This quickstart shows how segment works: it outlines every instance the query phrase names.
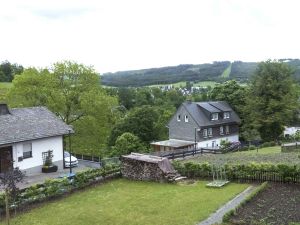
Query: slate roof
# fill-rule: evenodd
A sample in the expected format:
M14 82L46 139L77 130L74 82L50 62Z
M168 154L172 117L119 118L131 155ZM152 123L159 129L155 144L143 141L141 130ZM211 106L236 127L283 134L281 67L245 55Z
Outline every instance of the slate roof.
M224 101L218 101L214 102L184 102L183 105L185 108L200 127L206 127L210 126L226 124L233 123L240 123L240 119L239 117L234 110L230 107L228 103ZM224 119L219 117L219 120L211 120L210 118L204 110L208 110L208 113L223 112L230 112L230 118L228 119Z
M17 108L9 110L10 114L0 115L0 145L8 144L25 141L33 140L48 137L58 136L68 134L70 129L72 134L74 132L72 127L66 124L54 114L44 107L33 107L29 108Z

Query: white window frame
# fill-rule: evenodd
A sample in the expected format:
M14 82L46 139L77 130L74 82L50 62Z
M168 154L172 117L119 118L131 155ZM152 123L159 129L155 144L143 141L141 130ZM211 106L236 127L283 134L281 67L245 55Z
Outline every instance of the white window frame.
M226 134L229 134L230 133L230 129L229 125L226 125L225 130L226 130Z
M181 120L181 115L179 113L177 116L177 121L180 122Z
M206 138L208 137L208 130L207 129L203 129L203 137Z
M188 115L185 115L185 122L188 122Z
M208 128L208 136L211 137L213 136L213 132L212 128Z
M218 113L212 113L211 121L212 120L218 120Z
M230 117L230 112L224 112L224 114L223 118L225 119L229 119Z
M23 159L32 158L32 142L26 142L24 143L23 144L23 156L22 154Z
M222 126L220 126L220 135L223 135L224 133L224 127Z

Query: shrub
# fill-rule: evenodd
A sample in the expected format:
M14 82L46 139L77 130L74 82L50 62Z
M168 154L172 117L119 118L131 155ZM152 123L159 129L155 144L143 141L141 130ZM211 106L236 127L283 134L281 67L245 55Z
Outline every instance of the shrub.
M110 166L108 167L96 169L92 169L76 173L76 174L72 180L70 180L67 178L52 179L46 180L43 184L39 184L33 185L23 190L18 194L14 203L18 207L27 204L44 201L45 200L60 196L73 190L88 186L89 185L98 181L102 177L116 173L120 171L120 166ZM5 205L4 200L4 195L0 193L0 212L3 211Z
M255 150L256 148L256 146L252 145L250 145L249 148L249 150Z

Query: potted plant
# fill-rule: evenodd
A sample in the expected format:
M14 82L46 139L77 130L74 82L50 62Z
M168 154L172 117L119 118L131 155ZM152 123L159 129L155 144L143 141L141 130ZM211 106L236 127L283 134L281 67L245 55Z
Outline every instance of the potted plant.
M59 169L58 168L56 165L54 165L52 161L53 157L53 151L49 150L47 152L43 153L43 156L44 164L42 168L42 172L44 173L48 173L55 172Z

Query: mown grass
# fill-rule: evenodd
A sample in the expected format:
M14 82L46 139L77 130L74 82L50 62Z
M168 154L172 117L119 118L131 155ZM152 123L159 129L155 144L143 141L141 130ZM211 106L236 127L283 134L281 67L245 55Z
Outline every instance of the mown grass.
M204 154L204 155L191 158L181 161L184 162L190 161L197 162L208 162L214 164L224 163L243 164L248 164L253 162L260 163L269 163L280 164L282 163L287 164L291 164L295 165L300 164L300 160L298 157L299 153L295 152L291 153L281 153L281 149L280 146L271 147L263 148L257 150L245 151L232 153L222 154Z
M193 184L166 184L150 182L135 181L131 181L123 179L118 179L70 196L61 200L45 204L44 206L32 210L13 219L11 224L16 225L54 225L92 225L96 224L115 225L181 225L191 225L207 218L213 212L236 195L244 190L249 185L231 183L220 189L213 189L205 187L206 182L200 181Z

